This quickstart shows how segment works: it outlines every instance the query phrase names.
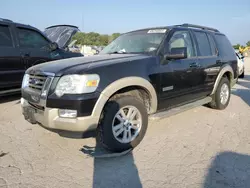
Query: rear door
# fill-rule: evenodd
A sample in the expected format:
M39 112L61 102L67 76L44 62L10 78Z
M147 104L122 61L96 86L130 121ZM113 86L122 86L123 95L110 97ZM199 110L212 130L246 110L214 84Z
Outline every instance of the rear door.
M16 87L20 87L25 70L24 65L22 64L18 48L16 48L15 37L13 30L15 28L11 25L13 24L4 23L0 23L0 90L4 90Z
M200 95L203 96L210 94L212 90L215 78L218 73L218 67L217 63L219 62L218 55L218 51L216 48L215 42L212 33L202 31L194 30L193 33L196 39L198 60L200 65L199 79L196 80L196 86L199 90Z
M19 45L20 53L24 64L26 69L32 66L49 61L53 59L58 59L55 57L60 57L59 53L50 51L49 48L50 41L46 38L39 32L30 28L22 27L17 27L17 34Z

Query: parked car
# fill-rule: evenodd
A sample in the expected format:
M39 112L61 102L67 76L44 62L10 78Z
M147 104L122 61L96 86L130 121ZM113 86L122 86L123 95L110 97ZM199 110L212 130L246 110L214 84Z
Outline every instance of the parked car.
M236 52L237 60L238 69L238 73L239 77L238 75L239 78L244 78L244 72L245 68L244 63L244 56L240 53L236 51L234 52Z
M226 36L215 29L206 27L188 24L183 25L143 29L134 31L123 34L102 50L99 55L89 57L60 60L31 67L27 70L23 81L21 105L24 118L33 124L38 123L50 129L82 132L96 129L99 142L106 148L112 151L119 152L136 147L142 140L146 132L148 124L148 115L153 119L165 117L198 105L209 104L212 108L221 110L226 108L230 102L231 87L235 84L237 77L237 59L233 48Z
M42 32L32 26L16 23L10 20L0 19L0 95L4 95L16 92L20 92L22 80L25 72L29 67L46 62L53 60L82 56L82 53L74 53L64 50L62 45L59 48L57 43L53 42ZM68 32L62 33L59 35L61 39L63 38L64 43L66 46L71 38L69 34L73 34L74 32L70 33L70 27L68 27Z

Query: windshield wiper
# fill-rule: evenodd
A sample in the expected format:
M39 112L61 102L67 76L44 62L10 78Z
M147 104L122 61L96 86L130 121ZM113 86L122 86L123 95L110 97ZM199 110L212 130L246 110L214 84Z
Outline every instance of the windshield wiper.
M150 54L150 52L129 52L119 51L116 51L107 53L108 54Z
M108 53L109 54L127 54L127 52L121 51L116 51Z

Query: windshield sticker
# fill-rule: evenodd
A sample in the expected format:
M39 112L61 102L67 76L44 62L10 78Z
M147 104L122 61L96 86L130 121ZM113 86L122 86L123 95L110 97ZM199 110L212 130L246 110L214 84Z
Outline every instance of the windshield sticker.
M152 30L149 30L148 33L164 33L168 30L164 29L156 29Z

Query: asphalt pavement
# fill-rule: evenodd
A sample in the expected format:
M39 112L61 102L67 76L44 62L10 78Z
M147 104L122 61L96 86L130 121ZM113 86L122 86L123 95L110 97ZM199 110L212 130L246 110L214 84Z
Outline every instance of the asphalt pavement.
M85 187L104 188L121 187L138 188L142 187L151 188L215 188L250 187L250 79L250 58L246 58L245 78L239 80L238 84L232 90L231 102L226 110L220 111L201 106L165 119L155 121L151 121L145 138L137 148L123 156L108 158L95 158L103 151L96 146L94 133L71 135L61 132L51 132L38 125L32 125L25 121L21 113L19 96L4 97L0 101L0 188L41 188L45 187L52 188L57 187L64 188L81 188Z

